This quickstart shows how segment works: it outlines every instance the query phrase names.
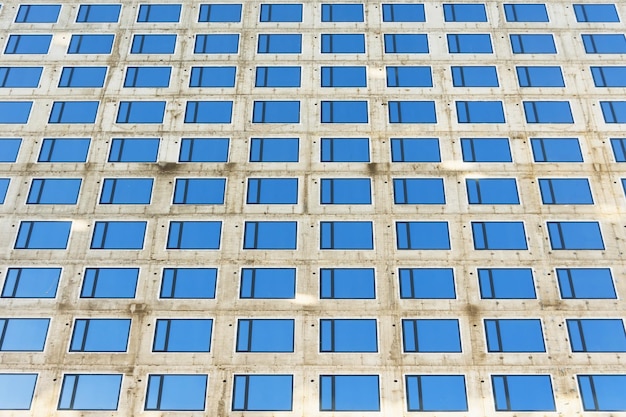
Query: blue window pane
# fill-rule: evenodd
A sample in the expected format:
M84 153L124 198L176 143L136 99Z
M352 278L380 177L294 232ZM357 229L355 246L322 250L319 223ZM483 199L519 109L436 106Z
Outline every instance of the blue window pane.
M424 4L401 4L395 3L393 4L383 4L382 7L383 22L424 22L425 20Z
M84 275L80 298L134 298L139 274L139 268L86 268Z
M0 400L0 410L30 410L32 401L38 376L37 374L15 373L5 373L0 375L0 390L3 394Z
M224 123L226 124L231 123L233 103L232 101L188 101L186 107L184 123L201 123L205 124Z
M554 40L553 35L549 34L518 34L514 35L509 35L513 54L556 54L557 52Z
M251 298L258 299L291 299L295 298L296 282L296 268L243 268L241 272L240 298L245 299Z
M388 101L389 123L437 123L437 120L434 101Z
M456 107L458 123L505 123L505 118L503 105L501 101L455 101Z
M72 35L67 53L70 54L110 54L112 49L114 39L114 35L99 35L91 34L89 35Z
M378 352L377 337L377 324L375 319L322 319L320 322L320 352Z
M377 375L320 375L320 382L319 392L320 400L320 411L380 411L380 401L379 378Z
M125 249L143 249L143 247L147 222L135 221L110 221L106 222L100 221L96 221L94 227L90 249L108 249L112 250Z
M584 410L587 411L626 411L626 375L578 375L577 377Z
M0 124L26 124L28 121L33 102L14 102L4 101L0 103Z
M431 68L426 66L388 66L386 69L386 75L387 87L432 87L433 85Z
M365 34L321 34L321 53L365 53Z
M237 352L294 352L294 319L238 319L237 336Z
M137 22L178 22L180 19L181 5L177 4L142 4L139 8Z
M191 71L189 87L211 87L215 88L220 87L234 87L235 85L236 67L232 66L222 67L213 67L203 66L201 67L192 67Z
M366 67L362 66L321 66L321 87L366 87L367 83Z
M360 178L335 178L333 179L321 179L321 185L320 196L321 194L320 204L372 204L371 193L371 180Z
M583 34L581 36L586 54L622 54L626 53L626 36L622 34Z
M465 377L462 375L406 375L406 384L407 406L409 411L441 411L445 412L464 411L468 411Z
M466 179L466 184L469 204L519 204L519 199L516 180L507 178L483 178L479 179Z
M171 67L128 67L126 73L124 84L124 87L148 88L168 87L169 85L171 71Z
M139 35L134 35L131 48L131 54L173 54L175 50L177 35L173 34L143 34Z
M38 88L43 67L0 67L0 88Z
M439 144L439 140L435 138L400 138L396 139L391 139L391 158L392 162L441 162Z
M33 179L31 185L27 199L26 204L61 204L72 205L77 204L78 196L82 181L81 179L51 178L45 179Z
M372 268L322 268L320 271L320 299L375 299L375 270Z
M10 35L4 51L5 54L47 54L52 40L52 35L21 34L23 35Z
M528 268L491 268L487 269L478 269L478 278L480 286L481 298L486 299L532 299L536 298L532 269Z
M0 138L0 163L12 163L16 161L19 151L21 145L22 139L16 138Z
M505 17L507 22L548 22L549 20L545 4L504 4Z
M595 87L626 87L626 66L593 66L590 67L594 82Z
M484 321L488 352L545 352L545 347L541 323L540 319L500 319L496 320L490 319Z
M423 53L429 53L428 39L426 34L384 34L384 53L400 53L404 54Z
M535 163L536 162L583 162L583 158L578 139L574 138L556 138L552 139L544 138L531 138L531 144Z
M570 124L574 122L569 101L524 101L523 103L526 120L527 123L549 123Z
M443 7L445 22L487 22L487 17L485 7L483 4L444 4Z
M119 104L119 109L116 120L116 123L125 123L158 124L163 123L163 118L165 113L166 101L121 101Z
M320 249L343 250L369 250L373 249L373 223L365 221L335 222L327 222L320 222Z
M238 54L239 34L198 34L196 38L194 49L194 54Z
M293 375L234 375L232 411L291 411L293 400Z
M302 22L302 4L261 4L260 15L260 22Z
M619 22L620 20L616 8L614 4L574 4L573 6L577 22Z
M226 179L216 178L179 178L175 181L173 204L224 204L224 196L226 183Z
M458 320L454 319L402 319L403 346L403 351L409 353L421 353L448 352L450 353L462 351L459 326Z
M227 162L228 158L229 143L229 139L225 138L221 139L217 138L182 138L179 155L179 162Z
M215 298L215 290L217 278L217 269L213 268L167 268L163 269L160 297L167 299L171 298L184 299L210 299Z
M254 101L252 123L300 123L300 101Z
M170 221L167 243L167 249L187 249L202 250L219 249L220 245L221 231L222 225L221 221Z
M300 87L301 83L301 68L298 66L273 66L269 67L257 67L256 70L255 87Z
M368 123L368 101L321 101L321 123Z
M251 140L249 162L299 162L299 138L252 138Z
M149 178L104 178L103 183L99 204L150 204L152 192L153 179Z
M99 88L103 87L107 71L107 67L64 67L61 74L58 87L65 88Z
M118 22L121 8L121 5L113 4L106 4L102 5L92 4L87 5L80 5L76 20L77 23L114 23Z
M108 162L156 162L159 148L159 139L144 139L116 138L112 140Z
M525 231L523 222L471 222L472 227L474 246L475 250L528 250Z
M474 54L481 53L491 54L493 51L491 41L491 36L488 34L448 34L447 37L448 49L449 53L470 53Z
M405 299L456 299L454 276L453 268L413 268L409 269L403 268L398 269L400 284L400 298Z
M300 54L302 47L302 34L260 34L258 37L258 43L257 52L260 53L285 54Z
M617 298L613 281L611 270L607 268L557 268L556 271L560 292L561 298L566 299L613 299Z
M298 179L294 178L249 178L248 181L246 204L298 204Z
M551 380L549 375L492 375L491 377L496 411L556 411Z
M603 115L604 121L611 124L615 123L622 124L626 123L626 101L601 101L600 103Z
M274 250L295 250L297 247L297 222L287 221L260 221L256 222L245 222L244 235L244 240L243 249Z
M2 298L55 298L61 277L61 268L9 268L2 289Z
M626 352L626 333L622 319L566 319L572 352Z
M10 182L10 179L6 178L0 178L0 204L4 204L6 197L6 196Z
M200 7L198 22L230 23L241 22L241 16L242 4L202 4Z
M363 4L322 4L321 17L321 22L363 22L364 20Z
M445 204L444 180L440 178L403 178L403 179L393 179L394 201L395 204Z
M520 87L565 87L564 79L562 74L561 67L557 66L518 66L516 69L518 80Z
M509 140L506 138L461 138L461 145L464 162L512 162Z
M20 5L15 21L17 23L56 23L61 9L61 5Z
M58 406L58 410L117 410L123 374L64 374Z
M69 352L126 352L131 323L131 319L76 319L75 322Z
M368 138L321 138L321 162L370 162L369 140Z
M543 204L594 204L588 180L584 179L569 178L567 179L538 179Z
M0 351L31 352L43 352L49 325L50 319L28 318L0 318Z
M209 352L211 345L211 337L213 324L213 320L209 319L156 319L155 333L152 350L154 352Z
M55 101L53 104L48 121L48 123L53 124L77 123L94 124L96 118L99 105L99 101Z
M396 222L397 249L402 250L450 250L450 242L448 226L448 222L433 222L415 221L413 222Z
M499 85L496 66L452 66L451 68L454 87L498 87Z
M605 249L601 232L600 227L598 222L547 222L548 232L550 239L550 243L553 250L603 250Z
M207 385L208 375L176 375L172 374L158 375L150 374L148 380L148 384L144 409L149 410L180 411L201 411L205 409Z
M21 221L14 247L14 249L66 249L70 233L72 221Z

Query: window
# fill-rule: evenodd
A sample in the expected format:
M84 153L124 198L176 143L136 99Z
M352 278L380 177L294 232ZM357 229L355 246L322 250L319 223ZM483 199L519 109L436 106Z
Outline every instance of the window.
M572 352L626 352L626 332L624 329L624 325L621 319L566 319Z
M181 5L177 4L142 4L139 8L139 14L138 12L137 22L150 22L154 23L167 22L180 22Z
M516 180L511 178L482 178L478 179L466 179L466 185L469 204L519 204L519 200Z
M238 319L236 352L294 352L294 319Z
M365 34L321 34L321 53L365 53Z
M561 298L566 299L617 299L611 271L609 268L557 268L556 271L560 292Z
M320 299L375 299L375 270L372 268L322 268L320 271Z
M480 268L477 270L480 287L481 298L486 299L536 299L532 268Z
M159 139L142 139L120 138L114 138L111 143L111 148L108 160L108 162L156 162L159 148Z
M185 115L184 123L201 123L205 124L224 123L231 123L233 101L187 101Z
M505 117L502 101L456 101L457 119L458 123L505 123Z
M626 101L601 101L600 103L605 123L617 123L621 124L626 123Z
M61 102L55 101L53 104L48 123L53 124L79 123L90 124L96 123L95 121L99 105L99 101L65 101Z
M377 324L375 319L320 319L320 352L348 352L352 353L359 352L378 352L377 335Z
M496 66L452 66L451 70L454 87L498 87L499 84Z
M180 299L211 299L215 298L215 292L217 276L217 269L213 268L165 268L163 271L160 297L167 299L173 298Z
M80 298L134 298L139 274L139 268L86 268L85 271L81 291Z
M527 123L552 123L569 124L574 123L569 101L524 101L523 103L526 120Z
M380 411L380 400L379 379L378 375L321 375L319 392L320 394L320 411Z
M209 319L157 319L156 324L152 352L208 352L210 351L213 320Z
M388 101L389 123L437 123L437 120L434 101Z
M400 298L405 299L456 299L453 268L401 268L398 270L400 283Z
M140 34L138 35L133 35L133 39L131 49L131 54L173 54L175 50L177 35L173 34Z
M70 352L126 352L131 323L131 319L76 319L74 325L70 347Z
M328 221L320 223L320 249L341 250L371 250L374 248L373 235L373 223L366 221L339 221L331 222Z
M291 299L295 298L296 272L296 268L243 268L241 271L240 298L245 299Z
M626 375L578 375L577 377L584 411L622 411L626 410L626 397L623 392L626 385Z
M99 204L150 204L153 184L153 179L149 178L104 178L103 183Z
M550 243L553 250L603 250L605 249L600 229L599 222L573 222L547 222L548 232L550 239Z
M17 159L22 140L23 139L17 138L0 138L0 163L14 163Z
M261 4L260 15L260 22L302 22L302 4Z
M192 67L191 71L189 87L208 87L215 88L222 87L222 88L235 86L236 66L216 67L201 66L203 67Z
M70 54L110 54L112 49L114 39L114 35L87 34L83 35L72 35L67 53Z
M241 12L242 8L241 4L202 4L200 7L198 22L227 23L235 23L241 21Z
M423 412L434 411L451 412L468 410L465 377L462 375L406 375L406 391L408 411L419 411Z
M532 138L531 143L534 160L536 162L583 162L582 154L578 139L574 138Z
M548 22L549 20L545 4L504 4L505 17L507 22Z
M4 204L6 196L10 182L10 178L0 178L0 204Z
M239 34L198 34L196 38L194 49L194 54L238 54Z
M55 298L61 274L61 268L9 268L7 272L2 292L1 298Z
M43 69L43 67L0 67L0 88L35 88L39 87L39 83Z
M484 321L488 352L546 352L545 347L541 323L540 319L486 319Z
M243 249L274 250L295 250L297 247L297 222L293 221L259 221L255 222L245 222L244 235L244 240Z
M321 101L321 123L368 123L368 105L367 101Z
M108 249L112 250L125 249L143 249L143 247L147 222L143 221L95 221L94 230L91 243L91 249Z
M219 178L180 178L175 181L173 204L224 204L224 196L226 180Z
M170 221L167 244L167 249L192 249L197 250L216 249L220 248L221 229L222 225L221 221Z
M577 22L619 22L620 20L616 8L614 4L574 4L573 6Z
M425 66L388 66L386 69L386 73L387 87L432 87L433 85L431 67Z
M590 68L593 78L595 87L626 87L626 66L592 66Z
M383 22L425 22L424 4L402 4L394 3L392 4L383 4L382 7Z
M528 250L523 222L471 222L474 242L474 249L479 250Z
M158 124L163 123L163 119L165 112L166 101L120 101L116 123Z
M557 52L554 40L553 35L549 34L518 34L514 35L509 35L513 54L556 54Z
M235 375L234 377L232 411L291 411L293 399L293 375Z
M402 319L403 345L403 351L406 353L453 353L462 351L458 319Z
M384 34L384 53L402 53L406 54L419 53L428 53L429 49L427 35L425 34Z
M23 34L19 35L10 35L4 51L5 54L47 54L52 40L52 35L38 34Z
M298 162L299 158L299 138L251 138L249 162Z
M273 66L269 67L265 66L266 67L256 67L256 78L255 87L301 87L301 67L297 66Z
M369 139L367 138L321 138L321 162L370 162Z
M518 80L520 87L565 87L562 72L560 66L518 66L516 69Z
M76 21L78 23L114 23L118 22L121 8L121 5L115 4L106 4L102 5L92 4L87 5L80 5Z
M484 4L443 4L444 18L444 22L487 22L487 17Z
M393 179L394 201L395 204L445 204L445 196L443 179L439 178L402 178L402 179Z
M450 250L450 243L448 226L448 222L435 222L413 221L411 222L396 222L397 249L402 250Z
M298 204L298 178L249 178L248 181L246 204Z
M461 138L461 146L464 162L512 162L510 147L508 138Z
M18 231L14 249L67 249L68 240L72 223L71 221L22 221Z
M171 67L129 67L128 66L124 83L124 87L147 88L169 87L170 76L171 72Z
M258 37L258 42L257 53L288 54L300 54L302 46L302 34L260 34Z
M26 204L64 204L73 205L77 203L80 188L82 180L80 179L54 178L49 178L45 179L33 179L31 185L27 199Z
M491 36L488 34L448 34L447 37L448 49L449 53L485 53L489 54L493 52L491 41Z
M496 411L556 411L552 387L551 379L549 375L492 375L491 378Z
M390 140L391 146L391 156L392 162L441 162L439 146L439 140L435 138L395 138Z
M104 84L107 71L107 67L63 67L59 82L58 87L63 88L101 88Z
M364 20L363 4L335 4L322 4L321 17L321 22L363 22Z
M179 162L227 162L228 158L229 139L225 138L182 138L181 143L179 157ZM156 159L156 152L155 154L155 161Z
M148 378L148 382L145 405L145 410L180 411L201 411L205 409L206 394L208 375L180 375L168 374L162 375L150 374Z
M58 406L58 410L117 410L123 374L65 374L63 380Z
M56 23L61 9L61 5L20 5L15 21L17 23Z
M330 179L321 179L321 183L320 196L321 194L320 204L372 204L371 193L371 180L363 178L332 178Z
M538 179L543 204L594 204L588 180L584 179L569 178L565 179Z
M28 318L0 318L0 351L22 351L43 352L50 319Z
M252 123L300 123L300 101L254 101Z
M586 54L622 54L626 53L626 36L623 34L583 34L581 36Z
M0 375L0 391L4 393L0 400L0 410L30 410L38 375L36 374L29 374L5 373Z
M366 67L362 66L321 66L321 87L366 87L367 85Z
M9 102L5 101L0 103L0 124L26 124L28 121L33 102Z

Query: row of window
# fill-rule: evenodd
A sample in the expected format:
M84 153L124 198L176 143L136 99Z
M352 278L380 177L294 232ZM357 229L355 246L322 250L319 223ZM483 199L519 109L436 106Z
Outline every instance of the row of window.
M453 268L398 268L397 273L400 299L456 299L457 295ZM320 268L319 273L319 299L376 299L376 274L374 268ZM556 268L555 273L561 299L616 299L617 295L610 268ZM239 284L239 298L244 299L294 299L296 295L296 268L241 268ZM476 272L481 299L537 299L532 268L478 268ZM218 272L217 268L164 268L162 273L159 299L215 299ZM56 298L62 271L60 267L22 267L18 268L8 268L1 294L1 298ZM135 299L140 268L120 268L85 268L79 298L104 298Z
M150 22L155 23L180 23L182 4L140 4L136 20L140 23ZM322 3L321 8L321 22L364 22L364 5L357 3ZM487 22L485 3L448 3L443 5L444 22ZM200 4L198 22L232 23L241 22L242 4ZM615 4L573 4L574 14L577 22L601 22L605 23L620 22ZM413 4L397 3L395 4L382 4L382 22L426 22L424 4ZM260 22L303 22L303 4L278 4L260 4ZM504 14L507 22L548 22L549 19L545 4L503 4ZM115 23L119 21L121 5L117 4L101 5L80 5L76 19L76 23ZM14 23L56 23L61 9L61 5L46 5L20 5Z
M427 34L401 33L399 34L383 34L384 52L391 54L426 54L430 52ZM302 54L302 35L297 33L279 34L258 34L257 54ZM342 34L321 34L321 53L346 54L362 54L366 52L366 39L363 33L344 33ZM512 54L557 54L557 48L552 34L527 34L509 34ZM194 54L238 54L240 35L236 34L195 34ZM176 50L177 34L135 34L132 40L130 54L173 54ZM9 35L4 54L47 54L52 42L52 34L13 34ZM491 34L447 34L448 52L452 54L462 53L471 54L493 54ZM110 54L113 48L115 34L73 34L66 54ZM584 51L588 54L626 54L626 38L624 34L581 34Z

